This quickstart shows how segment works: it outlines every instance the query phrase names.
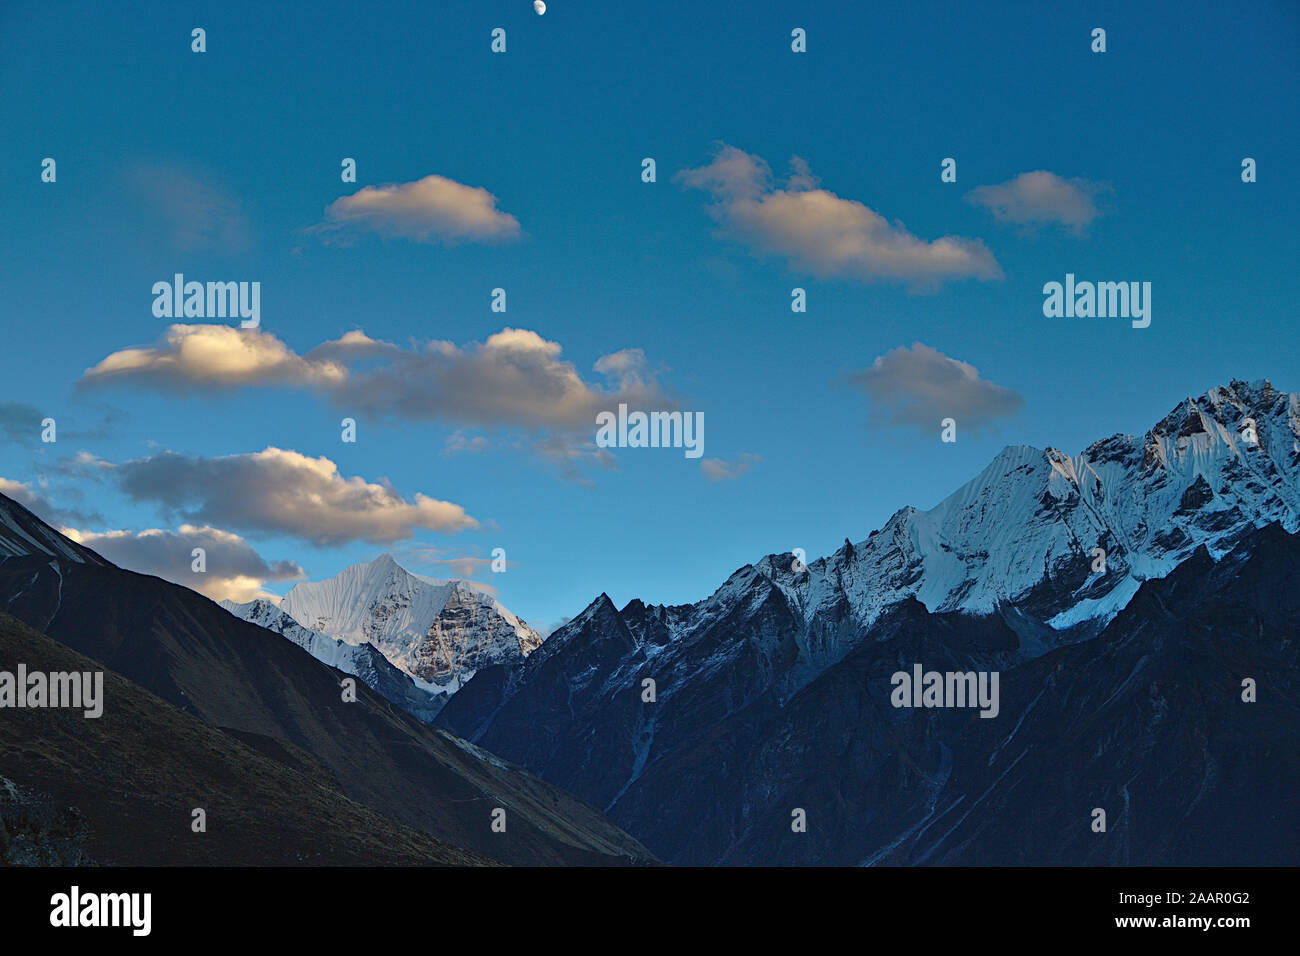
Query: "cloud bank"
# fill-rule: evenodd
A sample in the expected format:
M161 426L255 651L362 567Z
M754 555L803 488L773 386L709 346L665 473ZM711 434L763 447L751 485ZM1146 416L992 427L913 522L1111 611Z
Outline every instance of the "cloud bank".
M427 420L480 426L569 427L593 430L596 412L625 403L634 408L677 409L680 403L658 385L640 349L627 349L601 357L592 367L606 382L586 382L572 363L562 358L562 346L529 330L506 327L481 342L462 346L446 341L432 341L408 348L372 339L357 329L299 356L268 331L213 325L172 325L158 344L115 351L83 374L80 385L136 384L179 393L201 387L285 386L318 389L335 404L374 419Z

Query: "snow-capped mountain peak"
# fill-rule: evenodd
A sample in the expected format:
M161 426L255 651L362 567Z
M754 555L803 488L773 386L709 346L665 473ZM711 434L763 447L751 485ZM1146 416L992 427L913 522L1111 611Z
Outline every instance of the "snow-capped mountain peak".
M306 628L353 645L371 644L390 661L411 676L445 691L453 691L483 666L520 659L542 643L538 633L494 599L466 581L436 579L410 573L386 552L368 563L352 566L327 581L297 584L280 602L280 609Z
M1279 393L1267 382L1235 382L1182 402L1143 436L1114 435L1072 456L1052 447L1006 446L981 472L929 511L904 508L864 541L811 564L805 574L782 573L789 562L773 556L778 582L811 617L829 604L846 598L860 623L869 623L886 607L913 595L931 610L986 613L1011 602L1058 629L1089 620L1109 620L1128 601L1144 579L1165 576L1201 544L1220 555L1248 530L1276 521L1293 533L1300 524L1300 393Z
M389 662L378 649L369 644L351 644L303 626L269 599L256 599L249 602L239 603L227 600L219 602L221 607L237 617L264 628L291 641L328 666L361 679L365 684L421 719L431 720L445 703L447 695L441 688L416 680Z

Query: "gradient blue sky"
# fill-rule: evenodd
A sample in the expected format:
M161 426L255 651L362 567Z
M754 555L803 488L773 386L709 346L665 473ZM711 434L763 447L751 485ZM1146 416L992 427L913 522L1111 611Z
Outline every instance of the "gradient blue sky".
M449 559L507 548L509 572L480 575L517 614L544 628L578 612L597 594L675 604L701 599L746 561L799 546L812 558L867 535L901 506L932 507L1010 443L1077 451L1112 432L1143 432L1180 400L1238 376L1300 389L1300 336L1295 335L1300 8L1294 2L1106 4L555 2L538 18L528 0L470 3L80 4L11 2L0 7L0 280L4 289L0 397L58 419L60 441L40 444L39 421L0 438L0 475L82 515L81 531L176 529L185 518L153 502L132 502L113 477L66 477L56 465L83 450L115 464L168 451L209 458L278 447L333 460L342 473L459 504L487 527L452 535L417 529L408 541L318 546L293 535L234 527L267 561L296 560L313 581L389 549L415 572L450 576L410 552L428 548ZM262 328L299 353L354 329L402 346L439 338L467 348L509 325L553 340L587 383L600 356L639 347L662 385L705 414L705 458L762 457L736 480L712 481L678 450L620 449L614 471L584 465L580 482L519 445L527 429L469 427L450 421L363 422L356 445L339 442L341 409L302 389L199 390L180 396L129 383L78 389L81 375L114 351L157 342L170 321L153 317L151 286L178 271L198 280L260 280ZM706 166L718 141L765 159L779 178L797 154L831 194L862 203L926 241L949 235L982 240L1004 272L999 281L954 280L920 293L904 282L816 276L719 233L705 193L672 181L679 169ZM516 242L443 244L366 236L340 247L309 231L332 202L367 185L411 182L432 173L489 191L526 234ZM1021 395L1024 408L980 431L960 427L956 444L940 443L938 430L873 425L869 397L846 378L884 354L917 341L978 369L980 377ZM1038 169L1107 186L1087 232L1000 223L966 194ZM1121 319L1045 319L1041 287L1070 271L1085 279L1152 282L1152 326L1138 331ZM218 231L191 242L158 202L159 182L198 184L223 215ZM444 453L456 430L488 439L479 453ZM357 158L357 184L339 182L341 158ZM807 289L808 313L791 314L791 287ZM489 291L507 288L509 312L490 312ZM939 162L957 158L958 183L940 183ZM489 52L492 28L507 29L508 53ZM656 157L658 183L640 182L643 156ZM190 52L190 29L206 28L208 52ZM1107 29L1107 53L1090 52L1090 29ZM808 53L790 52L791 28L807 30ZM39 181L44 156L58 160L58 182ZM1258 160L1258 183L1240 181L1244 156Z

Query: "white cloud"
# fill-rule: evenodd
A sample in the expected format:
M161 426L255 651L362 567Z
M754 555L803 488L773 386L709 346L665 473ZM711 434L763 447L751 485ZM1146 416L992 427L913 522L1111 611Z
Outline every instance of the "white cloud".
M1081 235L1099 214L1093 198L1106 188L1083 179L1065 179L1045 169L1023 173L1009 181L997 185L977 187L967 195L967 201L987 209L1000 221L1028 226L1056 224L1067 228Z
M981 240L950 236L929 240L918 238L897 221L892 223L862 203L819 188L806 163L796 157L784 189L776 187L766 161L722 143L709 166L681 171L676 179L687 187L708 190L714 201L711 211L722 225L723 233L748 245L756 254L780 256L796 269L822 278L843 277L865 280L899 279L921 288L960 278L997 279L1003 275L997 261Z
M509 425L530 428L577 428L594 431L595 413L623 402L635 407L676 407L676 403L662 392L637 359L640 350L627 350L597 360L595 369L612 380L610 388L585 382L573 364L561 357L562 347L532 331L507 327L481 342L462 347L446 341L434 341L412 351L386 345L380 353L375 342L356 346L383 357L376 365L355 371L329 391L334 403L371 417L443 421L482 426ZM347 351L339 341L308 353L343 357Z
M273 335L258 329L245 329L222 325L195 325L173 324L167 328L162 341L152 346L134 347L112 353L85 373L80 381L86 386L118 381L150 384L163 390L186 390L202 386L234 387L248 385L306 385L328 387L342 383L347 373L342 366L326 357L311 358L299 356Z
M387 237L403 238L424 243L474 241L484 242L516 239L522 234L517 218L496 208L496 198L484 188L468 186L438 175L429 175L413 182L364 187L352 195L339 198L326 208L326 221L312 228L331 240L346 239L356 230L365 230Z
M952 417L962 427L976 430L1017 412L1024 404L1018 393L980 378L978 370L972 365L952 358L919 342L910 347L897 348L875 359L872 366L850 374L850 383L865 391L871 397L873 418L877 424L913 426L928 434L938 435L941 419Z

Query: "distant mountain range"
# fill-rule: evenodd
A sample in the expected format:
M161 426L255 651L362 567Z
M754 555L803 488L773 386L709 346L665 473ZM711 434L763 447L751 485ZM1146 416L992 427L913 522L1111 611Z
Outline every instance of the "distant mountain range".
M1294 862L1300 855L1296 594L1297 525L1300 520L1300 395L1237 381L1180 404L1143 436L1114 436L1072 457L1053 449L1007 448L978 476L927 513L905 507L868 538L803 567L787 553L739 568L711 597L690 606L615 605L603 594L525 660L481 669L438 715L440 724L593 803L669 863L1073 863ZM891 675L919 664L943 671L999 671L1003 698L997 719L982 720L969 711L891 707ZM1091 832L1089 813L1105 808L1112 824L1104 834ZM1261 685L1258 703L1239 699L1247 676ZM807 814L807 833L791 831L796 809ZM1249 829L1264 814L1269 827Z
M929 512L904 507L878 531L806 566L777 553L740 568L710 596L692 605L613 604L605 594L543 641L525 622L468 583L413 576L387 555L319 583L299 584L281 601L218 606L185 588L117 568L0 495L0 664L91 660L113 672L105 718L80 737L50 714L0 714L0 813L11 859L29 862L242 862L240 840L190 842L184 808L207 799L238 832L258 835L246 861L768 864L1295 865L1300 843L1300 395L1238 380L1180 404L1142 436L1111 436L1076 455L1013 446ZM989 719L965 707L896 706L896 675L924 671L997 675L1000 697ZM343 702L338 685L346 673L361 679L357 702ZM507 808L507 834L489 829L489 811Z

